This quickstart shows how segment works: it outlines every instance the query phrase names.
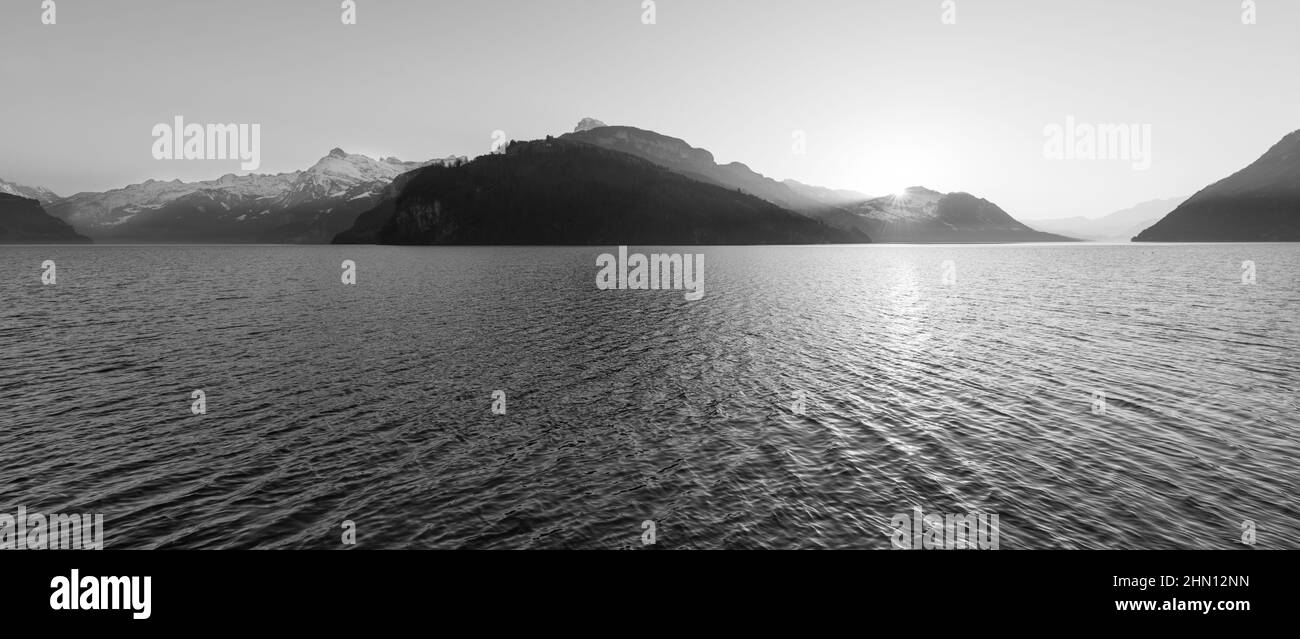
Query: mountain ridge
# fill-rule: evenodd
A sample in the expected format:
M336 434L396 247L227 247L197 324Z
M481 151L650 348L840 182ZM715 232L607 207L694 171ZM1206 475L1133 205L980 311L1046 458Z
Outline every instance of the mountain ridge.
M922 208L910 207L891 209L880 202L892 197L856 199L853 191L837 191L789 180L780 182L753 171L744 163L717 164L714 154L705 149L692 146L684 140L652 131L628 126L585 128L580 125L579 130L559 137L630 154L695 179L741 191L842 230L867 235L875 242L975 242L1075 241L1071 238L1037 231L1019 222L987 200L978 200L986 204L965 204L998 213L981 216L974 212L945 209L945 213L963 219L984 220L985 227L955 224ZM913 187L913 191L936 193L922 187ZM937 206L939 196L932 203Z
M90 239L75 232L71 225L49 214L43 209L39 200L6 193L0 193L0 244L29 243L43 243L74 244L91 243Z
M1203 188L1168 214L1133 238L1134 242L1233 242L1300 241L1300 129L1286 135L1252 163L1228 176Z
M410 173L396 195L358 217L352 228L334 238L336 243L479 245L657 245L861 243L871 241L866 235L834 228L751 195L683 175L636 156L560 137L510 143L501 154L486 155L456 166L432 166Z
M0 179L0 193L23 197L36 200L43 205L48 205L62 198L46 187L36 186L28 186Z
M463 161L454 157L418 162L405 162L392 158L375 159L334 148L307 169L275 174L224 175L217 179L193 182L148 180L103 192L83 192L58 200L49 213L67 221L84 234L106 241L251 242L289 243L328 242L335 233L350 226L356 215L378 203L390 183L401 174L430 164Z

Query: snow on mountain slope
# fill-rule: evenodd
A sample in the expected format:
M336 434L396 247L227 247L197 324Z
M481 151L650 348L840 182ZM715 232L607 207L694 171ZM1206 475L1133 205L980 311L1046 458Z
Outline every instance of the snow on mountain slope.
M462 158L449 158L424 162L405 162L392 158L376 159L335 148L306 170L276 174L226 175L214 180L188 183L175 180L164 182L152 180L101 193L77 193L50 206L50 214L65 220L87 235L116 240L149 241L257 241L280 226L293 225L305 228L332 215L353 217L372 201L400 174L429 164L456 162ZM324 230L312 234L327 240ZM352 223L328 223L331 228ZM296 241L296 236L276 241Z
M32 187L10 182L0 179L0 193L3 193L36 200L46 206L61 198L58 195L43 187Z

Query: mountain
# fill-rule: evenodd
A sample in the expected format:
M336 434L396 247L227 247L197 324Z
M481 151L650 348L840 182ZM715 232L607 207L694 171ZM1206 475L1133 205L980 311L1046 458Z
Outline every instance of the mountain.
M1133 237L1134 241L1178 242L1217 242L1300 241L1300 129L1287 135L1249 166L1201 190L1155 224Z
M0 192L0 243L50 243L54 244L73 243L90 243L89 239L77 234L69 224L45 212L37 199L23 197Z
M919 186L906 189L904 193L876 198L852 207L852 212L861 219L867 232L879 242L926 243L985 243L1074 241L1068 237L1037 231L1019 222L993 203L963 192L945 194Z
M874 198L853 190L834 189L806 184L790 179L786 179L781 182L794 193L827 206L852 206Z
M684 141L654 132L626 126L607 126L586 129L561 136L562 139L580 142L636 156L693 179L741 191L847 232L866 235L878 242L990 242L1069 241L1066 237L1035 231L1018 222L993 204L962 194L952 194L941 211L937 206L943 194L936 194L926 206L919 201L901 202L894 196L874 199L859 193L806 185L792 180L780 182L764 176L737 162L719 166L708 150L693 147ZM926 189L912 189L914 197L923 197Z
M380 203L390 183L402 173L435 163L455 162L456 158L419 163L387 158L377 160L335 148L307 170L269 175L224 176L216 180L188 183L177 180L162 182L153 180L102 193L79 193L55 203L49 211L95 239L118 242L327 243L337 233L349 228L357 215Z
M1045 220L1032 220L1027 223L1038 230L1091 241L1112 242L1125 242L1144 229L1150 226L1189 198L1184 196L1165 199L1152 200L1140 203L1132 207L1097 218L1079 216L1068 218Z
M359 216L352 229L337 236L335 243L512 245L668 245L855 243L870 241L864 234L836 229L740 191L698 181L638 157L563 138L511 143L502 154L483 155L466 164L427 167L408 175L398 193L373 210Z
M30 187L10 182L0 179L0 194L7 194L36 200L43 205L48 205L60 199L58 195L47 189L42 187Z
M753 171L743 164L736 162L720 166L709 151L691 146L683 140L634 127L622 126L584 127L581 123L575 132L559 136L563 140L578 142L633 155L696 180L742 191L787 209L802 213L825 208L826 205L814 198L803 195L784 184ZM588 118L583 123L593 122Z

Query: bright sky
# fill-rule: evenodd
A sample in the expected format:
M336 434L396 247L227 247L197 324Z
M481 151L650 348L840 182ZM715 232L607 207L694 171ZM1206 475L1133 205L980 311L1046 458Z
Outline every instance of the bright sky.
M153 125L183 114L188 122L260 123L263 173L304 169L332 148L412 159L485 153L498 129L517 140L567 132L584 116L660 131L711 150L721 162L740 161L769 176L882 195L913 184L989 198L1020 219L1101 215L1142 201L1191 193L1247 165L1300 123L1300 1L1257 0L1256 25L1243 24L1242 0L955 0L956 24L943 24L943 0L657 0L655 25L642 25L642 0L357 0L357 25L342 25L340 0L222 0L213 2L57 0L57 25L41 25L41 0L6 0L0 7L0 178L66 193L113 188L150 178L210 179L239 170L238 161L158 161L150 155ZM1044 126L1063 125L1068 115L1080 122L1151 125L1152 165L1144 172L1121 160L1052 160L1044 157ZM795 132L806 137L806 153L794 153Z

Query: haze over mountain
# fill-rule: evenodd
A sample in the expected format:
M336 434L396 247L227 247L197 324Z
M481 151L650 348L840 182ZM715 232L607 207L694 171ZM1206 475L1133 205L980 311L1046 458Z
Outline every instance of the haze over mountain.
M792 179L787 179L780 182L799 195L814 200L826 206L849 206L859 204L873 198L872 196L851 190L843 189L837 189L805 184Z
M0 243L89 243L91 240L76 233L72 227L65 222L46 213L38 200L6 193L0 193Z
M399 194L358 218L353 228L337 237L335 243L529 245L657 245L860 243L870 241L866 234L834 228L751 195L674 172L636 156L563 137L510 144L502 154L485 155L465 164L427 167L409 175Z
M1127 242L1135 235L1155 223L1189 198L1186 196L1146 201L1125 209L1100 217L1093 218L1080 216L1051 220L1032 220L1026 223L1035 229L1090 241L1113 242Z
M55 202L49 213L65 220L85 234L98 240L122 242L218 242L323 243L351 225L357 215L377 204L392 181L402 173L434 163L455 162L456 158L423 162L404 162L391 157L377 160L335 148L306 170L270 175L226 175L218 179L203 182L149 181L101 193L80 193Z
M850 209L862 222L867 232L879 242L922 243L977 243L1074 241L1068 237L1037 231L1016 220L995 204L967 193L960 192L945 194L923 187L909 187L904 192L872 199Z
M1241 170L1199 191L1158 222L1134 237L1134 241L1178 242L1237 242L1300 241L1300 129L1284 137L1257 160Z
M865 234L877 242L997 242L1066 241L1070 238L1038 232L1018 222L995 205L984 200L954 194L939 209L940 194L918 187L911 190L913 198L902 202L895 196L873 199L855 192L807 185L791 180L779 182L758 173L741 163L717 164L712 153L692 146L683 140L655 132L627 126L585 127L579 124L580 131L564 135L562 139L572 140L634 155L694 179L742 191L843 230Z
M712 153L704 149L693 147L683 140L655 132L628 126L591 126L599 120L585 118L574 131L559 138L633 155L693 179L745 192L792 211L804 213L826 208L826 204L813 197L801 193L784 184L753 171L743 163L735 162L724 165L717 164Z

